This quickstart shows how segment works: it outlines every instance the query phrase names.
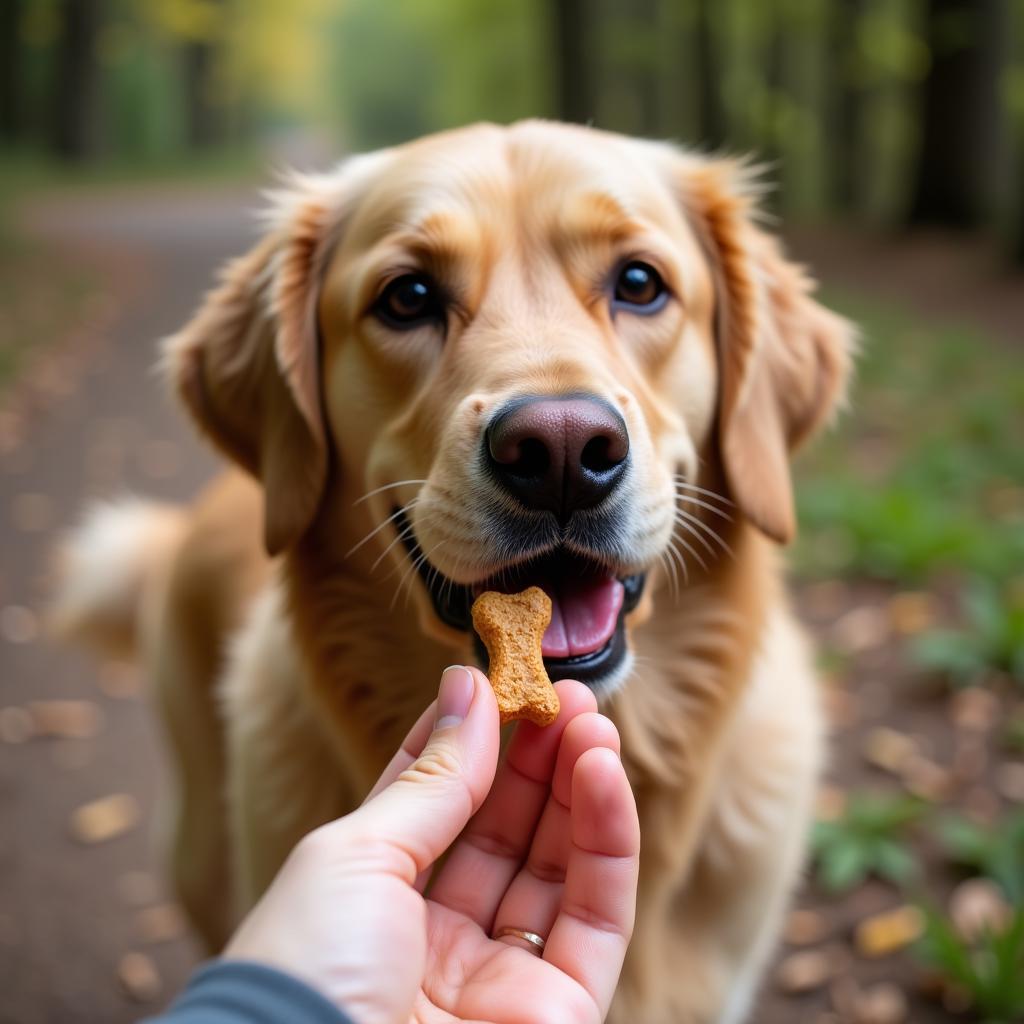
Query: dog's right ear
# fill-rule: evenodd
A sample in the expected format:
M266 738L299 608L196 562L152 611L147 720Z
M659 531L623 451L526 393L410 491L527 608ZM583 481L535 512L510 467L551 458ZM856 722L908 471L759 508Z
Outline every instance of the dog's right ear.
M262 481L265 494L264 544L272 555L284 550L308 528L318 508L326 482L328 454L321 400L316 303L330 221L336 217L327 198L307 185L304 192L288 193L282 203L286 213L263 240L246 255L226 265L219 285L209 293L191 321L165 343L165 356L175 388L205 435L223 452Z

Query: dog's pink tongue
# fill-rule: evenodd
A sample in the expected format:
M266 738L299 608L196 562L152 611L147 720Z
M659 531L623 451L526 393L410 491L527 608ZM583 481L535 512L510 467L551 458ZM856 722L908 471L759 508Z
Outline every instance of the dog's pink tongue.
M562 580L555 584L542 584L552 601L552 619L542 639L542 652L545 657L562 658L589 654L601 649L613 635L624 598L623 584L612 577Z

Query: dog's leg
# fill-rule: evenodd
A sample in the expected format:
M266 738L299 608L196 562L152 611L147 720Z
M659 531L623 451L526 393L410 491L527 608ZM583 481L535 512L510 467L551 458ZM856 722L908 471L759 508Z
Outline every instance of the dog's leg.
M170 872L179 899L209 952L219 952L230 935L233 924L229 894L229 863L224 795L224 741L215 699L216 682L222 660L215 655L217 644L207 643L178 621L172 605L153 634L153 642L145 657L154 685L154 696L161 709L177 783L171 803L161 809L159 826L165 833L163 844L168 851Z
M235 892L239 911L244 913L262 894L297 841L313 828L351 810L358 801L347 785L337 756L303 686L304 670L293 644L290 621L278 586L271 586L258 602L251 618L237 640L223 687L227 731L230 822L235 863Z

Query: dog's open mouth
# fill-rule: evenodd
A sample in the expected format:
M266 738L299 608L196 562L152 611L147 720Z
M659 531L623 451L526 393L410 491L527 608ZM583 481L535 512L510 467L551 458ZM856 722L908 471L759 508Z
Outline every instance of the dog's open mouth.
M430 595L437 615L443 623L462 631L472 630L471 605L478 595L489 589L513 594L531 586L540 586L552 600L552 618L541 643L545 666L551 679L575 678L594 687L604 682L622 665L628 651L624 625L625 616L637 607L646 581L646 573L617 577L596 561L561 548L507 568L490 579L471 585L459 584L447 578L427 562L404 513L396 512L395 523L406 549ZM486 664L486 650L474 631L475 648L482 664Z

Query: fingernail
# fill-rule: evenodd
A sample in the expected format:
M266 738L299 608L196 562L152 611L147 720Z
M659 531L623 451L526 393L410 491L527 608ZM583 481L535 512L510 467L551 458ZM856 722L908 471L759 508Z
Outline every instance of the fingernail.
M465 666L454 665L446 668L442 674L438 697L435 724L434 728L438 729L456 726L462 722L468 713L475 692L474 679Z

